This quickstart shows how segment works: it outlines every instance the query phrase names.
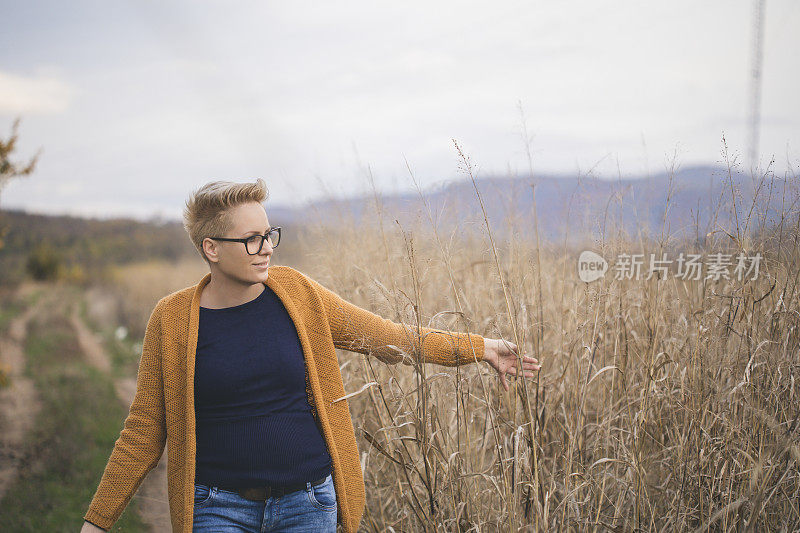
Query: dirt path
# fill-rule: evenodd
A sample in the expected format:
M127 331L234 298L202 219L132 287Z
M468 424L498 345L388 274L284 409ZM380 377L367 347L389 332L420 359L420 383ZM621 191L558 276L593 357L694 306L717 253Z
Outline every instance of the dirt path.
M167 455L166 449L156 467L148 474L134 497L141 500L141 511L143 520L153 532L171 531L167 489ZM110 358L97 337L80 318L77 312L77 306L73 306L73 310L70 314L70 321L76 333L81 348L87 359L91 364L105 373L110 374L111 370ZM117 395L122 402L128 406L132 404L136 390L136 377L116 379L114 382Z
M0 390L0 501L4 496L6 491L16 477L20 462L24 457L23 449L27 433L32 428L41 406L33 381L24 375L26 361L24 351L29 321L43 305L43 297L35 305L30 307L10 323L8 333L0 339L0 359L9 374L10 385ZM33 290L32 285L22 285L16 296L21 297Z

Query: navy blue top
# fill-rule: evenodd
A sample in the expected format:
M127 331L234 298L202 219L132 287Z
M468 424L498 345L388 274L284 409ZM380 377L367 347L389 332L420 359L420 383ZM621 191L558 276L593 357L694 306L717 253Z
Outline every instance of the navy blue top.
M241 487L297 484L322 478L331 473L331 460L326 444L313 416L306 393L305 366L301 344L294 323L277 295L266 284L262 293L255 299L240 305L219 309L200 307L199 328L194 383L196 419L196 467L195 482L215 486Z

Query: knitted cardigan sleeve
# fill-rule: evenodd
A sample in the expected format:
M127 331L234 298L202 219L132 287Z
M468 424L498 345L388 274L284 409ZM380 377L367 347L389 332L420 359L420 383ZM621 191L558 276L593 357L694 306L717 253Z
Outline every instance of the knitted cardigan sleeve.
M116 522L135 493L148 472L158 464L166 442L166 426L161 363L162 331L161 319L163 299L155 307L147 323L137 378L136 393L123 427L113 449L97 490L83 519L107 530Z
M447 366L454 366L482 361L484 353L484 338L478 334L461 333L426 327L419 327L401 323L396 323L355 305L347 301L309 277L302 274L321 296L327 313L334 345L338 348L374 356L387 363L402 362L410 366L421 355L422 361Z

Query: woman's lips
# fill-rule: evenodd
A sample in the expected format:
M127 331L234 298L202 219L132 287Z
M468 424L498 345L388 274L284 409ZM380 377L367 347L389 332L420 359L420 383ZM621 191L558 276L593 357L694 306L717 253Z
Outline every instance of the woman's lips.
M256 264L254 266L259 269L266 270L268 267L269 263L268 262L264 262L266 263Z

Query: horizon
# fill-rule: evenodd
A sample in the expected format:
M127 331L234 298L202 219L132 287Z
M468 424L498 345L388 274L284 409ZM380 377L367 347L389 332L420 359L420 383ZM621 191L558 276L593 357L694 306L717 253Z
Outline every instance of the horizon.
M89 220L107 221L114 220L132 220L144 223L182 223L181 211L184 203L180 203L173 211L172 217L163 211L155 211L142 215L119 213L98 214L66 211L50 212L33 211L23 207L4 207L0 204L0 212L13 212L31 215L51 216L56 217L61 216ZM357 193L349 196L335 197L325 197L307 200L303 205L279 204L270 205L270 197L264 203L265 209L293 211L302 209L332 201L338 201L345 202L372 197L372 193ZM662 178L670 175L669 169L648 175L615 177L599 176L584 176L584 179L595 179L612 182L620 180L625 181L638 181ZM676 168L673 174L678 175L684 173L707 170L712 172L727 171L727 167L699 164ZM580 177L576 175L540 172L537 179L572 179ZM400 198L418 195L415 190L385 193L381 193L383 199L394 198ZM530 176L503 176L489 175L476 177L476 181L500 179L512 179L527 180ZM455 180L431 184L421 192L430 194L435 193L444 185L452 184ZM746 172L732 169L732 173L746 176ZM187 197L191 193L187 190Z

